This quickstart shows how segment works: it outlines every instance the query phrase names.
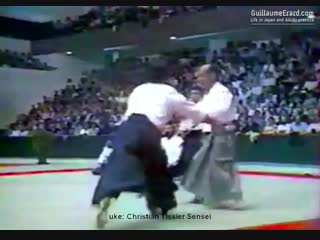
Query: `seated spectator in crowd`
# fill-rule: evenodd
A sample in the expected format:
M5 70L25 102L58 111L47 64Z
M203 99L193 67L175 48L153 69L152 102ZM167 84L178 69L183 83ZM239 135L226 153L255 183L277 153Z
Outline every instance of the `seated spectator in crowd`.
M240 130L242 133L255 132L260 132L261 130L261 128L258 123L254 122L251 118L248 118L243 126Z
M269 120L268 118L267 123L263 130L263 133L270 134L276 133L278 128L277 124L276 123L274 118L273 117L269 117Z
M306 122L302 121L300 117L297 117L293 123L291 123L291 132L303 134L308 132L308 128L309 128L308 124Z
M255 124L257 125L259 129L264 129L266 122L265 124L265 119L261 112L262 111L256 110L255 110L254 114L251 118L254 123Z
M289 134L291 131L291 124L287 122L279 122L277 129L277 133L284 134Z
M97 136L99 131L99 128L95 126L97 125L93 123L91 124L86 124L85 127L83 127L80 131L80 135L95 136Z
M10 128L9 135L11 137L25 137L29 136L29 131L24 127L20 125L12 124Z
M319 133L320 131L320 122L315 122L313 123L312 123L308 126L308 130L306 131L309 133Z

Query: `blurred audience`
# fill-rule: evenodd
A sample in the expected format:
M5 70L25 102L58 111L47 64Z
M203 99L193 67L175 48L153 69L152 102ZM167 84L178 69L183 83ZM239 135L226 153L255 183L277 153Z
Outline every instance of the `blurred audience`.
M183 93L198 101L199 95L193 86L194 72L197 67L206 62L218 64L223 71L220 79L235 95L239 99L238 120L239 132L244 133L252 132L270 134L309 133L320 132L320 103L319 99L320 87L320 52L314 38L306 38L302 36L298 36L285 43L274 41L265 41L261 43L247 42L237 43L229 42L225 48L208 52L205 48L193 49L185 49L172 53L164 53L155 59L167 62L171 77L167 82ZM79 86L74 85L71 79L65 89L55 92L54 97L44 97L43 102L33 106L28 115L20 116L14 124L10 126L12 136L25 135L29 132L36 129L45 129L59 135L96 135L107 134L120 123L122 114L124 113L126 96L135 85L143 82L145 78L138 78L138 65L147 69L153 60L151 57L142 59L138 64L133 66L134 72L127 73L129 79L125 80L125 71L119 66L114 67L120 69L121 74L112 76L107 82L105 73L96 71L83 77Z
M53 97L44 97L43 102L33 106L27 115L20 115L15 123L11 124L10 129L11 131L10 136L25 136L32 131L37 130L45 130L61 136L77 136L84 135L93 136L101 134L108 134L119 122L124 109L124 103L117 101L115 92L109 94L99 87L99 84L93 81L89 81L87 78L83 77L80 84L77 86L73 84L72 79L68 79L68 86L64 89L55 92Z
M0 67L21 68L25 69L44 70L52 70L56 69L56 68L49 66L46 62L42 62L38 59L33 57L30 53L23 53L7 50L9 49L1 50L0 48Z

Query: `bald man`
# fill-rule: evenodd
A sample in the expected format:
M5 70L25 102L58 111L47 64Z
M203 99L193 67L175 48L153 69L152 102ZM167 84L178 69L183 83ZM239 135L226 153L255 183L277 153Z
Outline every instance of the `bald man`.
M196 74L196 80L198 85L202 86L206 93L202 100L196 105L201 111L209 116L214 122L211 127L211 133L202 136L202 145L199 151L195 154L184 175L182 183L185 189L195 194L198 202L215 208L242 209L244 205L242 201L242 193L240 185L240 179L235 162L235 128L232 123L236 118L236 103L237 101L229 89L219 82L219 77L221 77L221 70L214 65L206 64L199 68Z

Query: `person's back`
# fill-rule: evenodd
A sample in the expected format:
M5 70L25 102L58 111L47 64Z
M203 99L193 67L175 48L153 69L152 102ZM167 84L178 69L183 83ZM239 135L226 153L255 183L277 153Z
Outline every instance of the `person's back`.
M145 83L135 88L129 96L127 104L127 110L125 114L125 120L133 114L140 114L146 116L155 126L159 128L163 128L174 116L179 117L184 117L187 115L192 116L196 116L199 112L193 112L192 108L194 104L186 100L184 96L178 93L176 89L166 84L158 83ZM200 118L204 118L201 115Z
M171 92L176 90L170 86L165 84L153 83L147 83L140 85L134 89L128 98L128 109L127 107L126 118L132 114L142 114L147 116L151 118L150 121L154 120L156 121L155 117L162 119L166 118L167 114L166 109L167 111L167 106L168 102L167 99ZM157 110L156 116L149 116L156 112Z

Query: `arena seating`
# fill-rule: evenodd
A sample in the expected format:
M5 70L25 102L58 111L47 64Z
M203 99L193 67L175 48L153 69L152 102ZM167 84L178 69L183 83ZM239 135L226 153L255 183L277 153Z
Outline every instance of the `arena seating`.
M252 42L235 43L231 41L221 52L216 51L208 52L203 49L182 51L163 56L172 70L172 76L168 81L183 93L188 94L192 86L193 74L196 67L208 61L219 65L223 70L222 82L228 86L239 99L239 112L237 121L239 132L245 133L249 132L272 133L290 133L294 132L307 133L320 131L319 113L320 69L320 60L319 50L314 39L298 35L285 43L278 43L271 41L266 41L258 45ZM26 135L34 129L45 129L59 135L99 135L108 133L120 120L125 108L125 98L133 86L146 80L137 78L135 82L116 81L117 85L108 83L104 80L108 77L102 72L94 71L90 74L82 78L81 83L77 86L73 84L71 79L66 88L56 92L53 97L49 96L44 98L43 102L33 106L28 114L20 116L10 127L10 136L17 136ZM148 63L140 64L147 69Z

